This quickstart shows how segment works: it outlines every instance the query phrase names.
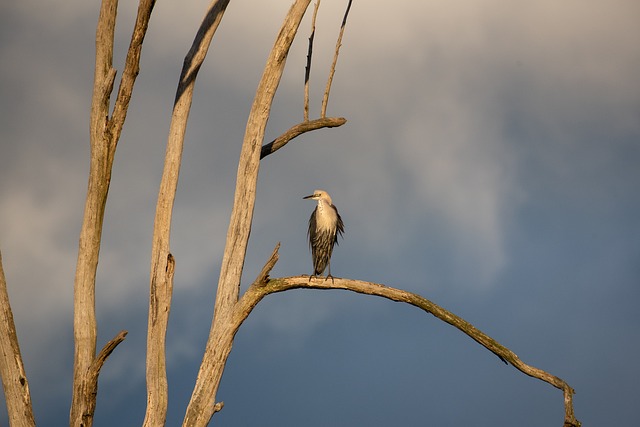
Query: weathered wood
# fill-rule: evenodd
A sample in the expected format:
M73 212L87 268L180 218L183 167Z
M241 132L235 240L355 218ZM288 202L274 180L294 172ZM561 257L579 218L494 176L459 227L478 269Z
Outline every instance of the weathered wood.
M170 237L171 221L177 186L188 118L192 102L196 78L212 40L230 0L216 0L210 4L189 51L184 60L181 75L176 94L169 132L164 165L155 214L150 273L150 299L148 325L146 366L147 404L143 426L148 427L158 427L165 425L168 402L168 389L166 367L166 334L172 298L175 260L170 253Z
M23 364L12 312L10 305L2 262L2 257L0 252L0 370L10 427L34 427L35 423L30 395L29 386Z
M118 0L103 0L96 30L96 49L94 83L90 122L90 137L91 151L89 179L83 219L80 235L74 289L74 366L72 399L70 411L70 426L92 426L93 411L89 406L95 406L97 382L91 379L91 367L95 366L97 326L95 310L95 281L100 249L103 223L115 152L124 123L135 81L138 74L141 49L155 0L140 0L138 12L112 117L109 118L110 97L115 79L115 71L112 67L115 25Z
M94 415L97 402L98 377L101 370L108 357L125 338L128 332L123 330L105 345L98 355L93 361L88 370L82 384L83 388L81 396L84 400L83 405L82 422L82 426L92 425Z
M289 10L268 58L263 74L258 86L247 124L238 167L235 196L219 280L212 324L205 351L192 396L185 415L183 426L195 427L207 425L213 415L215 399L226 361L230 352L235 332L229 323L238 299L240 283L251 226L255 201L256 190L262 143L273 100L283 72L289 50L310 0L296 0Z
M328 105L329 94L331 88L334 75L339 52L342 42L343 35L345 30L347 20L350 10L352 4L352 0L349 0L347 6L340 29L338 38L336 44L333 61L330 69L328 79L326 85L322 103L321 108L321 112L320 116L323 118L326 117L326 112Z
M305 68L304 89L304 98L303 117L305 122L309 120L309 88L311 68L314 41L315 35L316 21L319 8L321 0L317 0L315 4L311 22L311 30L310 35L308 41L308 46L307 59Z
M262 144L273 100L283 72L289 50L310 0L297 0L290 8L269 56L261 79L258 86L247 124L238 167L234 202L221 269L215 307L215 315L229 312L238 299L240 281L251 227Z
M406 303L419 308L441 320L455 327L496 355L506 363L510 364L525 374L545 382L559 389L563 392L565 410L564 427L580 427L581 423L575 418L572 400L574 390L562 379L547 372L524 363L515 353L472 325L471 323L417 294L375 283L343 278L335 278L331 281L320 278L309 280L309 276L297 276L295 277L276 278L266 281L258 279L246 291L235 308L231 323L235 333L257 305L266 295L297 289L345 290L363 294L382 297L393 301Z
M96 32L96 50L94 84L90 123L90 136L91 152L89 180L79 241L78 254L74 286L74 366L72 400L70 411L70 426L74 427L83 425L83 414L87 412L85 393L86 376L95 357L97 329L95 309L95 280L98 261L105 206L111 177L112 151L106 131L108 126L109 96L113 87L113 78L115 74L112 70L113 42L118 0L103 0Z
M575 392L564 380L543 370L524 363L515 353L475 327L469 322L423 297L417 294L375 283L342 278L335 278L331 281L320 278L309 281L309 276L298 276L272 279L265 285L252 285L243 296L237 310L235 323L240 325L259 301L267 295L294 289L306 288L317 289L335 289L346 290L362 294L378 296L394 301L410 304L423 310L441 320L455 327L496 355L506 363L510 364L523 373L552 385L562 391L565 409L564 427L580 427L580 422L575 418L572 397Z
M347 120L344 118L321 118L309 121L305 121L291 127L280 136L261 148L261 159L275 152L286 145L291 140L307 132L323 128L330 128L342 126Z

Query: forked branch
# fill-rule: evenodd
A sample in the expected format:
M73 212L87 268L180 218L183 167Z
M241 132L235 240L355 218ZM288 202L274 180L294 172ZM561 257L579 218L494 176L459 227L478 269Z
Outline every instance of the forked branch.
M322 119L326 118L326 111L327 111L329 95L335 71L343 36L345 29L349 12L353 1L349 0L341 25L335 49L333 60L330 69L325 89L321 106L321 112L320 116ZM307 60L305 69L304 94L304 121L309 121L309 84L314 40L315 36L315 24L318 11L320 4L320 0L317 0L314 10L311 27L311 34L309 38Z
M266 145L262 146L260 160L283 147L291 140L307 132L323 128L328 128L341 126L346 123L346 119L342 118L326 118L326 104L328 101L328 93L335 70L339 45L338 45L325 93L325 98L323 101L321 118L309 121L309 84L316 24L316 20L321 0L317 0L313 12L311 27L311 33L308 42L308 47L307 60L305 68L304 93L304 121L291 127L281 135ZM346 19L350 6L350 1L343 21L339 38L339 44L346 24Z
M85 414L92 413L85 398L85 386L91 382L90 370L96 359L96 347L97 325L95 310L95 280L101 242L102 229L115 152L125 120L134 84L139 71L139 64L142 45L155 0L140 0L136 19L117 98L114 105L113 115L109 117L110 95L113 89L116 71L112 68L115 26L118 0L103 0L96 30L96 48L94 82L90 121L90 135L91 153L89 179L83 219L80 235L74 287L74 360L73 391L70 414L70 426L91 426L92 416L84 420ZM95 394L91 404L95 407Z

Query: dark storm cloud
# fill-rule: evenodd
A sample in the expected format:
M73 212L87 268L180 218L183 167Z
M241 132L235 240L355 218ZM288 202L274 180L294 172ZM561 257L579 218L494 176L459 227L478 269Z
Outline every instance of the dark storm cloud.
M509 2L489 0L472 3L409 3L390 9L374 2L353 4L329 105L329 114L348 117L347 126L305 136L262 162L255 215L243 286L255 277L276 242L283 242L275 277L311 272L304 233L311 206L300 199L316 187L329 190L345 221L346 233L331 262L338 276L372 280L416 291L455 311L515 350L524 360L563 377L577 389L576 412L585 425L620 424L634 415L640 372L628 356L638 353L638 312L632 307L640 289L639 204L637 194L640 133L640 58L637 2ZM437 425L456 425L479 418L492 425L507 425L516 417L528 426L556 424L562 415L559 392L515 372L457 332L407 308L343 293L299 292L268 297L242 328L220 391L226 406L218 421L223 425L423 425L425 410ZM70 334L73 277L88 165L88 109L91 94L94 27L98 11L97 2L22 2L1 8L0 84L0 247L38 419L66 423L71 362ZM232 1L195 88L172 230L172 251L177 258L176 287L169 334L168 363L173 392L169 426L180 422L207 335L244 126L261 69L288 2L252 2ZM173 98L180 67L207 2L188 5L158 2L142 56L142 67L115 162L98 275L98 306L102 343L123 328L131 333L104 368L95 426L112 425L140 417L144 400L144 347L151 229ZM267 131L271 139L300 120L307 21L292 52ZM322 2L312 76L312 109L317 112L343 6ZM120 73L136 6L120 4L115 65ZM454 407L459 398L468 411ZM52 359L61 370L50 371Z

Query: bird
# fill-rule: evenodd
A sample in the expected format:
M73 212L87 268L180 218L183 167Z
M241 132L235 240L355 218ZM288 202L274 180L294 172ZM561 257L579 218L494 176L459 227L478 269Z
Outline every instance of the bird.
M328 266L328 273L324 280L327 280L330 276L333 282L333 276L331 275L330 260L334 246L338 241L338 235L342 236L344 232L344 225L336 207L332 204L332 200L329 194L323 190L317 189L311 195L304 197L304 199L317 200L317 205L310 217L308 231L309 245L311 250L314 269L313 274L309 276L309 280L322 274Z

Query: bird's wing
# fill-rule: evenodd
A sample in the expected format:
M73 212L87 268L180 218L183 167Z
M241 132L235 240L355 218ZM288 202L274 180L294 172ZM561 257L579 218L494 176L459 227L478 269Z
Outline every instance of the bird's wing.
M316 225L316 214L317 206L312 213L309 220L308 235L310 248L312 249L313 245L313 241L315 240L317 230Z
M342 238L342 236L344 232L344 224L340 215L338 212L337 208L333 205L332 206L335 210L337 217L337 222L336 231L337 229L335 241L337 244L338 240L338 233Z

